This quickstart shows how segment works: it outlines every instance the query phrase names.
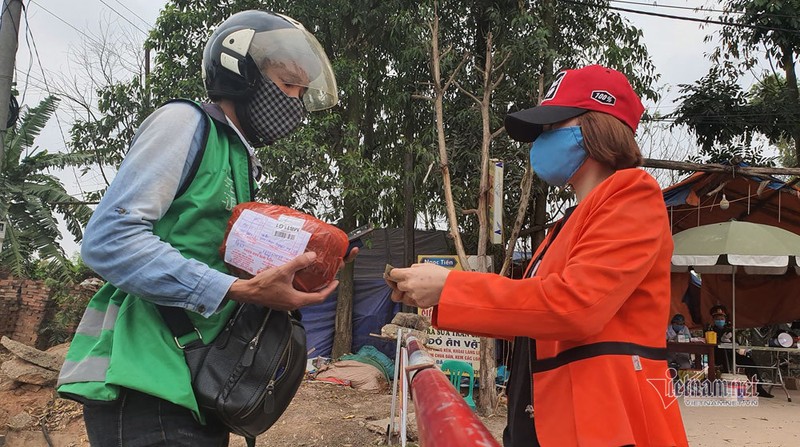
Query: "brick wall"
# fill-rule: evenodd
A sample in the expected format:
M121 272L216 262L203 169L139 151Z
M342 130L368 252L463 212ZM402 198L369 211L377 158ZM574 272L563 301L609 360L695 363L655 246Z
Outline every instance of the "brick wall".
M65 309L58 309L51 290L42 281L11 279L0 279L0 336L6 336L22 343L41 349L49 348L52 340L43 329L54 327L50 323L58 312L63 312ZM75 315L73 327L64 328L71 337L85 308L85 304L104 282L97 279L91 278L70 289L69 295L78 299L77 305L79 314Z
M0 335L5 335L15 340L30 346L38 346L39 336L50 302L50 289L41 281L10 279L0 281Z
M16 328L17 314L20 307L20 303L18 297L18 291L22 285L18 281L6 280L0 279L0 335L5 335L11 337Z

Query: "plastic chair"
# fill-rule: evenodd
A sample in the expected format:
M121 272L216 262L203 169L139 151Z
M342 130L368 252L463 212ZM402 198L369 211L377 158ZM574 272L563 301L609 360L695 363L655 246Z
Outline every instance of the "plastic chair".
M464 374L467 374L469 379L467 396L463 396L466 402L472 410L476 409L475 403L473 399L474 370L471 364L467 362L456 360L444 360L441 366L441 370L449 374L450 381L459 393L461 393L460 389L461 385L461 379Z
M496 387L500 392L505 393L506 387L510 376L510 372L505 365L501 365L497 367L497 374L495 382L496 382Z
M505 386L509 379L510 373L505 365L501 365L497 367L497 371L496 384Z

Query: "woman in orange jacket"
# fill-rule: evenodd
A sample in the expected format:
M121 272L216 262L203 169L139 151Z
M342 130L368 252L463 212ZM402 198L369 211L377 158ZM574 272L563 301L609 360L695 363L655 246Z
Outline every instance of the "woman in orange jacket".
M673 246L665 206L657 181L638 167L643 159L634 137L644 107L623 73L595 65L560 72L539 106L507 115L505 125L510 138L533 143L529 154L535 174L553 186L572 186L578 202L550 232L535 254L523 279L515 280L489 273L453 271L431 264L415 264L409 268L392 270L386 281L394 288L392 298L420 308L434 306L433 322L438 328L494 337L515 339L509 386L508 424L503 439L505 447L556 446L688 446L680 412L668 378L664 333L669 320L670 260Z

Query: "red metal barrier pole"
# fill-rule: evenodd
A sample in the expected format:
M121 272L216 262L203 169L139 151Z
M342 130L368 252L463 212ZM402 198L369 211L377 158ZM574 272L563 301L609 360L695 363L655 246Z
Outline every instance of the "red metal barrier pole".
M500 445L466 403L464 399L447 378L435 365L434 359L430 357L416 338L409 336L406 340L409 356L408 370L410 377L412 397L415 407L420 446L425 447L469 447L473 446L490 447L500 447Z

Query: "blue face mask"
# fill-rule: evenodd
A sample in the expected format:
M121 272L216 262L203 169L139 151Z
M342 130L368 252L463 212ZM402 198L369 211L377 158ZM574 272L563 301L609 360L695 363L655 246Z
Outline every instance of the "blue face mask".
M715 327L722 328L725 326L726 322L725 320L714 320Z
M674 325L673 323L672 328L676 333L680 332L683 328L685 326L681 325Z
M582 133L579 126L570 126L544 132L533 142L530 152L531 165L535 173L547 183L554 186L565 186L567 182L583 164L588 156L584 147Z

